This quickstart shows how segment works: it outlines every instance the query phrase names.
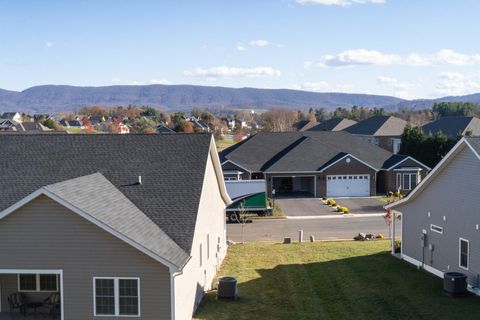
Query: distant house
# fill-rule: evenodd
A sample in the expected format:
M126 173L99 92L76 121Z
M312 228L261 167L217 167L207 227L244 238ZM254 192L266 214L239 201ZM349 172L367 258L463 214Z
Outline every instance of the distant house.
M7 298L19 292L32 301L41 301L56 294L58 320L79 320L99 318L118 319L129 317L148 320L165 319L190 320L205 292L212 288L212 283L227 251L226 239L225 208L231 202L226 190L214 141L212 135L0 135L0 145L8 157L2 159L0 179L0 319L9 318Z
M21 123L22 121L22 116L20 113L16 112L6 112L2 114L1 119L7 119L12 120L16 122Z
M70 128L85 129L85 127L81 121L82 120L66 120L64 119L60 121L60 125L61 125L66 128Z
M293 124L293 129L296 131L306 131L318 125L319 123L315 121L303 120L302 120Z
M233 130L235 127L235 119L226 118L222 118L222 122L223 120L226 124L228 129Z
M309 128L308 131L340 131L345 129L357 123L356 121L348 119L340 118L334 118L327 120L320 123L314 126Z
M399 153L401 141L401 136L407 124L406 120L391 116L374 116L365 120L361 121L346 128L344 130L373 144L394 153Z
M93 126L94 126L101 123L106 121L106 120L104 116L91 116L89 117L88 118L88 119Z
M237 126L237 125L241 128L246 128L247 126L247 122L245 120L236 118L235 121L235 126Z
M235 179L247 180L254 179L265 179L268 196L272 196L272 189L278 194L283 194L310 197L350 197L373 196L399 190L405 194L409 192L426 176L430 168L411 157L402 155L396 155L343 131L305 131L303 132L271 133L261 132L220 152L220 157L225 174L225 178L230 180ZM227 176L232 172L234 176Z
M157 126L156 131L158 133L175 133L175 131L171 129L164 124L161 124Z
M455 138L458 136L463 136L467 135L476 136L480 136L480 119L476 117L467 117L460 116L456 117L442 117L437 120L424 124L422 127L423 132L427 134L432 134L433 136L440 132L451 138Z
M420 183L413 192L403 199L385 206L401 219L393 219L392 232L396 231L396 224L401 223L401 258L442 278L445 272L460 272L467 275L470 289L480 295L480 256L477 251L480 246L480 218L478 213L480 188L480 184L476 182L476 178L480 176L480 137L466 137L461 139L432 171L427 178Z

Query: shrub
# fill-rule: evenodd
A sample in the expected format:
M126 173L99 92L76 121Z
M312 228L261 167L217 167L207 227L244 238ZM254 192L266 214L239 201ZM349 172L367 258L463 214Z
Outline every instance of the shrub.
M335 211L339 212L343 212L343 207L339 206L337 206L337 210Z
M385 237L384 234L380 233L381 234L377 234L376 237L378 239L383 239Z
M395 253L400 253L401 251L401 242L400 240L396 240L395 243Z
M322 197L322 200L326 201L328 199L326 197Z
M349 212L349 208L347 207L342 207L342 211L344 214L348 214Z
M334 207L332 206L336 206L336 201L333 199L327 199L327 203L328 205Z

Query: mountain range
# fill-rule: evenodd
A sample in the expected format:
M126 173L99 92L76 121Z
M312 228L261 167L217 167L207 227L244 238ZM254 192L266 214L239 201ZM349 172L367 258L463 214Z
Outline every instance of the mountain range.
M188 85L154 85L85 87L61 85L43 85L29 88L20 92L0 89L0 112L15 111L30 113L47 113L72 112L82 107L95 105L110 106L147 105L169 111L187 111L194 107L226 110L238 108L259 109L277 108L302 109L316 108L323 107L329 111L339 107L361 106L383 108L390 111L402 108L413 108L418 109L431 107L434 102L445 101L458 101L480 103L480 93L463 96L452 96L435 99L406 100L390 96L363 94L310 92L297 90L283 89L234 88Z

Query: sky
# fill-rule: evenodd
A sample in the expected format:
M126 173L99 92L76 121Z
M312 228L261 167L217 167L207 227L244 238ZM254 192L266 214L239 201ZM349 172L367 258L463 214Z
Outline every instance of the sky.
M480 27L477 22L480 9L480 0L193 0L189 1L175 0L72 0L54 1L0 0L0 88L19 91L38 85L55 84L90 86L157 84L187 84L235 87L282 88L322 92L340 92L390 95L406 99L431 98L480 92Z

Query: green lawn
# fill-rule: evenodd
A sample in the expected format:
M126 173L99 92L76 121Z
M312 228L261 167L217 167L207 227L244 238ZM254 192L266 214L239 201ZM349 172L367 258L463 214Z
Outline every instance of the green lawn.
M451 299L442 294L442 280L393 257L386 253L389 245L389 241L374 241L372 242L321 242L285 245L268 243L254 243L229 247L229 252L221 271L221 275L235 275L238 280L239 301L235 302L216 301L216 291L208 294L196 315L196 319L341 319L479 319L480 298L474 297Z
M229 139L226 138L219 140L216 141L217 151L219 151L219 152L235 144L236 143L233 139Z

